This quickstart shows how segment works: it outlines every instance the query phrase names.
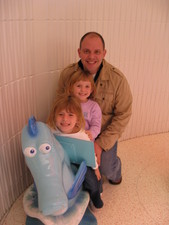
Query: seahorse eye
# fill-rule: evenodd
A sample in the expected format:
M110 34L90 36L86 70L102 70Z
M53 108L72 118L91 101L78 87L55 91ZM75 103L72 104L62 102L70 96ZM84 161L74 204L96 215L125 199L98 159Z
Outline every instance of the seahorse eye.
M47 143L43 143L45 144L42 144L39 148L40 151L45 154L49 153L51 150L51 146Z
M35 156L37 151L36 150L34 147L28 147L24 149L24 155L30 158L34 157Z

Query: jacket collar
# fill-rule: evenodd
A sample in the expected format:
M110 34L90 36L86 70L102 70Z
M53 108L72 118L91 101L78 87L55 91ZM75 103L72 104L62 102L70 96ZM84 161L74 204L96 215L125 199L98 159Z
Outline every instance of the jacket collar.
M103 64L105 64L105 61L104 58L95 76L94 81L95 83L97 81L98 77L99 77L101 72L102 72ZM78 62L78 66L83 70L84 70L83 65L80 59Z

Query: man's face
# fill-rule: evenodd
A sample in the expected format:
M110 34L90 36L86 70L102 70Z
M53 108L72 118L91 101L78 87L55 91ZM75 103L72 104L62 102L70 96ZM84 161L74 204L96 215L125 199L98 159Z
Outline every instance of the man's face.
M81 44L81 48L78 49L78 53L84 68L84 70L88 72L93 75L94 74L96 74L104 57L105 57L106 51L107 50L103 49L103 44L100 38L96 36L89 36L85 37Z

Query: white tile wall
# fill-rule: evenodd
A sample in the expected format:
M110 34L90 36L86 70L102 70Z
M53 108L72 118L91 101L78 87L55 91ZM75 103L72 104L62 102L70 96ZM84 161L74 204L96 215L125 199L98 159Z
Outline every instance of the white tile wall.
M30 175L25 166L21 150L20 135L21 130L26 123L28 118L33 114L40 120L45 121L47 117L50 106L54 97L59 74L62 69L69 64L78 60L77 50L80 37L86 32L93 30L101 33L105 39L107 52L106 59L115 66L119 68L126 76L130 84L132 91L134 100L133 105L133 116L121 140L144 135L169 131L169 37L169 0L163 0L61 0L0 0L0 96L0 149L1 153L0 162L0 196L2 200L0 202L0 218L3 217L17 197L31 182Z

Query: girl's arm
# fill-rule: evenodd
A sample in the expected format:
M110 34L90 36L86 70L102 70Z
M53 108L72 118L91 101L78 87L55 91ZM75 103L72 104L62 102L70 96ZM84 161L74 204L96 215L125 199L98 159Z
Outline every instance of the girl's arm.
M97 105L99 104L95 102L93 109L92 107L91 116L91 121L89 130L92 136L92 140L96 139L96 137L100 134L101 128L102 117L102 113L99 105Z

